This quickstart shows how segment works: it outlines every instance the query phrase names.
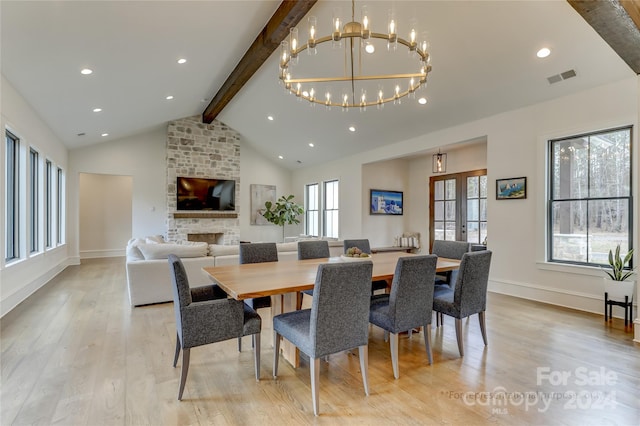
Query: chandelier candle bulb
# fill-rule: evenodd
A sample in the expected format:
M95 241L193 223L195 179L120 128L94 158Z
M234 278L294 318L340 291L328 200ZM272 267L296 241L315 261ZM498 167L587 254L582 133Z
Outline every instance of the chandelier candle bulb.
M368 13L368 9L365 5L362 8L362 17L361 36L363 40L369 39L370 35L370 25Z
M314 16L310 16L308 19L309 32L308 47L308 51L307 49L309 55L314 55L317 53L316 46L316 38L317 18Z
M291 63L294 65L298 64L297 63L298 51L298 29L296 28L291 28L290 31L290 51Z

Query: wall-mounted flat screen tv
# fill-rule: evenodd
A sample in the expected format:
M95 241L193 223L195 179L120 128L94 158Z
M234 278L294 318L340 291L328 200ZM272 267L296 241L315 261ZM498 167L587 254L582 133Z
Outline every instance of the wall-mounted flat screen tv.
M235 210L235 180L183 177L177 177L177 210L199 210L222 211Z
M399 191L395 191L371 189L370 192L370 214L393 215L403 215L403 192Z

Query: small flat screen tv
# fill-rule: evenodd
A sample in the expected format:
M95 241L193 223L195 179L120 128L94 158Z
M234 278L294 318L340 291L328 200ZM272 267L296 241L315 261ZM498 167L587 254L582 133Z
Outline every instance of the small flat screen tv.
M177 177L177 210L189 210L230 211L235 211L235 180L203 178Z
M399 191L395 191L372 189L370 191L370 214L375 215L375 214L386 215L403 215L403 192Z

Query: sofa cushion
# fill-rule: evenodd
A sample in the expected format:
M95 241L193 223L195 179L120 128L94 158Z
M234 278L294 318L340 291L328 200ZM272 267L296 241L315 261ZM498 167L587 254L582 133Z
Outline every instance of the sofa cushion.
M285 243L277 243L277 251L280 252L290 252L294 251L297 252L298 248L298 243L296 242L289 242Z
M202 257L207 256L208 246L206 242L204 242L197 244L178 244L168 243L160 244L156 243L150 244L140 244L137 246L143 255L145 260L156 259L166 259L169 254L174 254L179 257L183 258Z
M212 256L235 255L239 254L239 245L229 245L209 244L209 255Z
M127 261L135 261L144 260L145 258L144 256L138 247L139 242L138 244L129 244L126 249L126 255Z

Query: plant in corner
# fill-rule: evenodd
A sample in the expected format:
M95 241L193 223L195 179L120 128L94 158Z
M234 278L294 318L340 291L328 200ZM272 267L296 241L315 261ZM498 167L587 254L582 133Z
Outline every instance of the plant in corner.
M281 196L274 205L271 201L265 202L265 210L263 214L264 218L269 222L282 227L283 243L284 241L284 224L298 224L301 222L296 218L304 213L303 207L293 201L294 195L290 195L288 196Z
M624 299L624 295L628 295L631 299L633 296L634 281L627 279L634 275L634 269L628 269L628 265L629 265L633 256L633 249L630 250L623 259L620 254L620 244L615 248L615 252L612 250L609 251L608 262L610 266L610 271L605 269L605 273L609 276L605 280L605 292L609 293L609 297L613 299Z

